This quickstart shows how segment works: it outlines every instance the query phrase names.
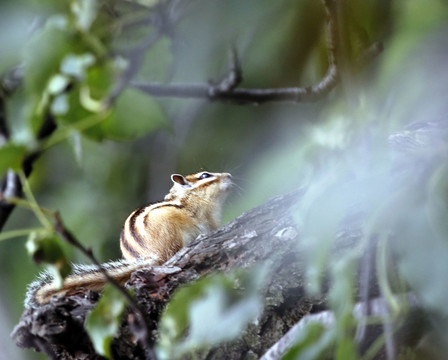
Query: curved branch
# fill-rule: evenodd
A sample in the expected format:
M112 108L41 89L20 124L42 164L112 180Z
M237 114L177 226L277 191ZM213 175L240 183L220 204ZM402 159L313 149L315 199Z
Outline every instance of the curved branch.
M163 84L151 82L131 82L131 85L140 90L155 97L169 97L188 98L207 99L213 101L228 101L240 104L245 104L249 103L260 104L271 102L311 102L319 100L325 96L338 84L339 78L339 66L337 62L338 40L338 22L334 0L322 0L326 15L327 27L326 35L328 63L328 68L326 73L322 79L315 85L304 87L270 88L240 88L236 86L241 82L242 76L238 61L235 54L229 74L218 86L210 84ZM378 55L382 48L381 43L374 43L362 53L358 61L362 63ZM231 86L225 86L228 82Z
M250 103L257 104L261 104L269 102L312 102L320 100L330 92L339 83L339 70L336 63L330 63L328 70L324 77L315 85L307 87L269 88L264 89L256 88L247 88L229 87L228 89L218 88L210 84L165 84L149 82L148 83L138 82L131 82L132 86L154 97L169 97L186 98L207 99L213 101L228 101L240 104L245 104ZM364 63L378 55L383 49L383 44L378 42L373 44L362 53L358 61ZM328 57L333 59L333 54Z

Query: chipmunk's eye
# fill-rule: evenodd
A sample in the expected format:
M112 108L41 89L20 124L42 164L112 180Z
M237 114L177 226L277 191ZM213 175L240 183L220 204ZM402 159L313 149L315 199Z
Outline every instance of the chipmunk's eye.
M203 179L207 178L212 177L212 174L205 172L201 174L199 178L199 179Z

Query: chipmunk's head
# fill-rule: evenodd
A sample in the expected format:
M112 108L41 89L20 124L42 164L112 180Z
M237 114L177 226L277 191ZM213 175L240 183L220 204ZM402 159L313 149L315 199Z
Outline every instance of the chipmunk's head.
M179 198L198 197L204 201L222 202L228 193L232 185L232 176L228 173L214 173L204 171L185 176L177 174L173 174L171 178L174 184L169 193L165 198L165 200L170 200L174 198Z

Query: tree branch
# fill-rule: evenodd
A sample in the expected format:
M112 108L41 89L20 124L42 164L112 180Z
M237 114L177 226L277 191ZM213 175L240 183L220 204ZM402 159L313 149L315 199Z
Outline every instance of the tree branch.
M170 84L131 82L134 87L142 91L155 97L169 97L190 98L207 99L213 101L230 101L239 104L246 104L248 103L259 104L270 102L282 102L287 101L296 102L313 102L321 99L333 89L337 84L339 80L339 67L337 63L338 40L338 22L334 2L327 0L322 1L326 13L327 27L326 36L327 44L328 68L326 74L316 85L305 87L271 88L260 89L252 88L237 88L242 78L242 72L234 50L234 61L229 74L223 82L217 86L209 84ZM381 44L375 43L360 55L359 63L363 63L378 55L382 48Z
M338 84L339 78L339 71L336 64L331 63L324 77L315 85L307 87L269 88L262 89L258 88L239 88L234 86L229 88L219 87L218 92L216 86L209 84L171 84L132 82L130 84L140 90L155 97L169 97L186 98L207 99L213 101L228 101L240 104L261 104L271 102L312 102L320 100L326 95ZM360 57L359 62L363 63L375 57L382 51L383 47L381 43L373 43ZM232 75L232 72L230 72L229 79Z
M21 197L21 189L20 182L17 175L9 169L0 184L0 232L3 227L14 207L14 205L7 202L4 199L8 197ZM15 90L15 82L12 80L8 81L7 79L10 78L15 79L12 75L16 72L11 71L0 84L0 147L9 141L9 131L6 118L7 117L6 110L6 98L9 93Z
M0 187L0 232L16 205L3 200L7 198L22 198L22 185L17 174L10 169L2 180ZM53 133L56 128L53 117L48 114L38 134L37 139L40 140L47 138ZM42 153L41 149L31 153L23 159L22 168L27 178L32 172L34 163L40 156Z
M295 255L290 250L298 236L290 213L301 193L298 192L276 198L262 207L252 210L211 235L198 239L179 252L163 266L149 267L133 274L127 285L133 287L135 295L147 315L153 343L155 341L157 326L160 315L175 289L182 285L217 271L224 271L243 267L251 267L256 263L277 257L278 261L274 266L277 270L273 287L267 285L269 295L277 305L266 311L266 321L273 318L277 306L283 306L290 319L297 321L311 308L311 302L307 301L300 305L295 302L301 294L302 276L297 277L288 283L281 295L276 287L287 278L286 273L299 266ZM95 304L99 294L89 291L85 293L61 298L54 298L47 304L35 309L26 309L12 335L19 346L23 347L42 348L42 344L51 344L51 348L60 359L73 359L85 353L92 359L94 352L89 339L83 328L85 316ZM128 314L125 324L113 346L114 354L133 354L134 358L147 358L147 349L135 344L131 330L132 314ZM263 337L278 338L280 334L267 333L279 330L267 328ZM264 349L264 345L258 344Z
M288 330L296 324L299 330L310 319L320 318L329 322L333 314L325 312L310 318L305 317L325 307L327 295L325 288L321 295L311 298L305 294L306 285L304 255L297 245L300 241L300 232L294 219L297 204L301 201L304 189L274 198L265 204L249 211L210 235L198 238L180 251L164 265L144 268L133 273L126 286L133 288L136 299L146 315L152 344L156 342L159 319L174 291L181 286L216 272L225 272L240 268L250 268L257 264L269 264L270 274L265 283L264 298L265 309L255 323L251 323L242 335L236 340L201 352L201 358L218 359L224 355L228 359L240 359L242 354L252 354L252 358L259 358L269 350L274 353L284 352L290 346L295 335L288 335L282 340ZM80 289L80 293L65 297L52 298L49 303L33 309L26 309L12 335L18 346L39 349L51 349L59 359L75 359L83 356L99 360L84 329L84 319L98 300L98 293ZM128 313L116 338L112 344L112 350L116 358L134 358L149 359L148 353L154 349L135 344L133 330L134 314ZM362 216L349 216L339 231L333 247L336 255L354 247L362 236ZM356 306L354 312L357 319L366 315L386 313L385 301L380 299ZM367 348L385 333L381 324L362 339ZM426 328L421 320L407 329L415 327L420 331L414 338L420 339ZM410 302L414 305L412 296Z
M21 86L23 78L23 67L17 66L6 73L1 80L0 89L0 144L9 142L9 131L6 120L7 116L5 105L6 97L12 94ZM0 232L16 205L7 202L3 199L10 198L18 198L22 197L22 185L17 174L9 170L0 183ZM37 135L37 140L42 140L50 136L56 130L56 125L52 115L47 113L43 123ZM42 152L40 149L29 154L23 159L22 168L27 177L32 173L34 162L39 158Z
M180 19L179 15L174 15L179 4L175 1L157 3L154 7L155 14L151 14L145 21L153 25L155 29L154 32L145 37L139 44L127 52L126 57L128 61L127 67L121 75L111 92L105 101L105 107L110 106L116 99L128 86L140 69L142 65L146 52L150 48L159 40L162 35L171 35L173 27Z
M152 34L144 39L138 46L130 51L128 57L128 63L126 69L118 80L105 102L106 107L110 106L128 85L139 70L141 68L146 50L157 42L161 35L161 33L158 29L154 34Z

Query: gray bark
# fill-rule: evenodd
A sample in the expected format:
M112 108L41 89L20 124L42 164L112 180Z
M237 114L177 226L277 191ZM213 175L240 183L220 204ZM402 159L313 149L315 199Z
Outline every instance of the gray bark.
M114 359L154 359L152 346L156 339L158 319L174 291L180 286L217 271L227 271L237 268L249 268L256 264L268 262L271 272L264 294L264 310L258 321L249 325L242 336L232 342L201 352L199 357L203 359L258 359L290 329L306 315L320 311L324 308L326 299L325 290L320 297L310 298L305 294L303 254L298 251L297 243L300 239L300 232L292 216L295 206L300 200L303 190L274 198L265 204L247 212L217 231L207 236L199 238L178 253L163 266L145 268L134 273L127 285L134 288L136 298L146 312L152 334L151 343L142 346L135 343L133 315L130 311L124 319L119 335L112 344ZM33 348L46 353L50 358L65 359L102 359L94 351L83 326L86 315L99 299L98 293L89 292L64 298L54 298L47 304L35 309L29 309L24 312L12 335L18 346ZM360 231L354 216L338 237L337 251L342 251L358 240Z

